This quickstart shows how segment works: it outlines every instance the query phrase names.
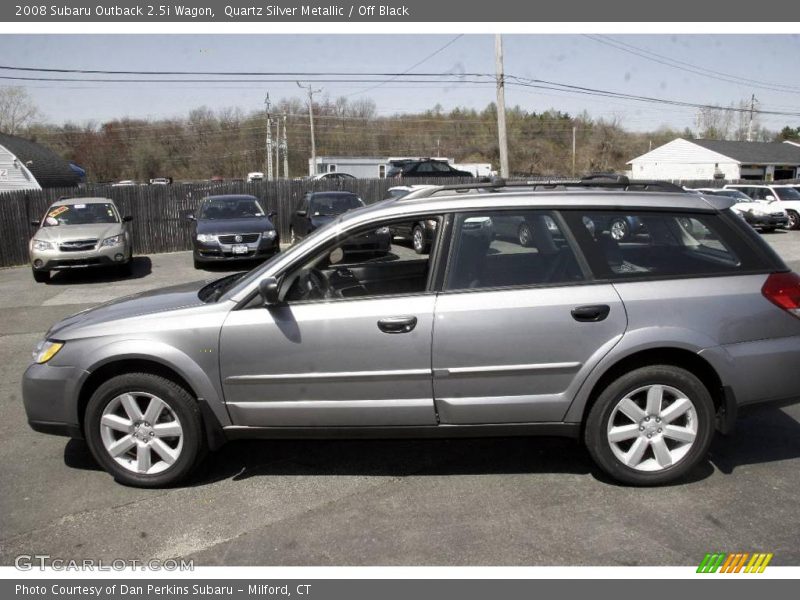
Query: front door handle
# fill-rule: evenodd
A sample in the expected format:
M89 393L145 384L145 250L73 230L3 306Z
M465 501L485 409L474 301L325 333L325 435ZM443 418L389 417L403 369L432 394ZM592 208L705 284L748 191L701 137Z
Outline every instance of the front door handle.
M417 319L415 316L402 316L400 317L390 317L379 320L377 324L379 329L383 332L393 334L410 332L416 327Z
M581 322L598 322L604 320L608 315L610 311L610 306L606 305L591 305L589 306L582 306L574 308L571 312L572 315L575 320Z

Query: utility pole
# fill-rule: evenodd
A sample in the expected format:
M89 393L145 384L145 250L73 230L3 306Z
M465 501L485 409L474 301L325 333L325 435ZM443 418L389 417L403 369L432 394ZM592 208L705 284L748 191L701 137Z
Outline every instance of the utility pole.
M500 173L502 178L507 178L509 174L507 138L506 123L504 89L504 74L503 59L502 36L496 33L495 40L496 76L497 84L497 110L498 136L500 160Z
M311 83L307 87L298 82L296 82L299 87L307 90L308 96L308 101L311 139L311 157L312 171L311 175L315 175L317 170L314 126L313 113L313 95L322 91L322 89L313 90Z
M275 149L275 179L280 179L280 157L281 147L280 118L276 117L276 126Z
M283 115L283 136L281 141L281 145L283 150L283 159L284 177L288 180L289 176L288 157L288 147L287 124L287 116L285 112Z
M574 177L576 173L576 128L574 125L572 128L572 176Z
M755 105L756 99L753 93L751 96L751 102L750 106L748 127L747 134L747 141L750 142L752 141L752 134L753 124Z
M271 104L268 92L265 99L267 128L266 141L266 176L268 181L273 180L272 144L271 116L270 111Z

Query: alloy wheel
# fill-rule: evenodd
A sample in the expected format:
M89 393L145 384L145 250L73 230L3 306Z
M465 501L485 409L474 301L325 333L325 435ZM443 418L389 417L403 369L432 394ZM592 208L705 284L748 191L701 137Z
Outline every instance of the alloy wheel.
M423 252L424 246L424 235L422 229L419 227L415 227L413 231L413 246L415 250L419 253Z
M617 403L610 415L607 426L607 440L614 455L621 463L634 470L651 472L664 470L676 464L683 459L694 445L698 432L698 416L696 406L688 396L676 388L666 385L653 384L638 388L627 394Z
M628 226L626 222L622 220L615 220L610 227L610 232L613 239L617 241L622 241L627 237L628 233Z
M144 392L129 392L114 397L104 408L100 422L100 430L103 446L113 460L128 471L139 474L153 475L164 471L177 461L183 448L184 432L180 421L176 414L165 401L152 394Z
M530 246L532 239L532 234L530 228L527 224L524 223L520 225L518 233L519 243L521 246L526 247Z

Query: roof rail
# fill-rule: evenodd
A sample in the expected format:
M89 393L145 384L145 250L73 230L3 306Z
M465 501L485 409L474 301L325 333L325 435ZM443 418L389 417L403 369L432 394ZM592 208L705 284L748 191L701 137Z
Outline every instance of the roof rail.
M494 193L512 188L528 188L534 191L538 188L548 190L560 188L566 189L575 188L592 189L590 188L617 189L623 191L687 193L682 187L671 182L651 180L629 180L626 176L611 174L594 174L578 179L539 179L535 180L517 179L505 179L500 177L484 178L475 182L437 186L419 190L399 199L398 201L426 198L444 191L467 192L471 190L485 191Z

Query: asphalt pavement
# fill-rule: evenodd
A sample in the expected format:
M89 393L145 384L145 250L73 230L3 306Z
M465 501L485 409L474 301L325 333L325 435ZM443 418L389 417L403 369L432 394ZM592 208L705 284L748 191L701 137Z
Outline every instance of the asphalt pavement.
M104 559L192 558L197 565L697 565L707 551L773 552L773 564L800 564L800 509L796 498L800 483L800 406L759 411L741 419L733 437L716 436L708 459L679 485L649 489L625 488L612 483L594 467L586 451L575 441L551 438L373 441L243 441L231 443L212 455L184 487L145 491L119 485L96 465L84 442L35 433L28 428L21 401L20 380L35 344L54 321L95 304L138 291L224 275L194 271L189 252L137 257L133 277L122 279L111 273L61 273L48 284L35 284L28 268L0 269L0 564L9 565L19 554L44 554L63 559ZM794 269L800 270L800 230L764 236Z

